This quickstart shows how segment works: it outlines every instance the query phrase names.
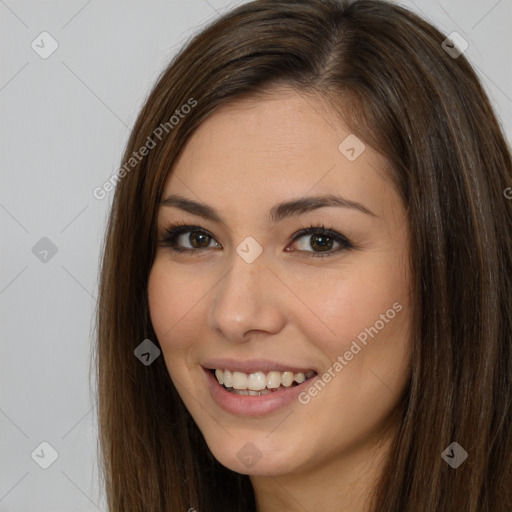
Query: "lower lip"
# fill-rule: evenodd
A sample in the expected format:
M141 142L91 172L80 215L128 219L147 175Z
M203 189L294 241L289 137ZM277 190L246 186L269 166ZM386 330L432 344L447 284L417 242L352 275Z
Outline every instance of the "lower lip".
M262 416L273 412L285 407L295 400L298 400L298 396L306 387L310 386L316 376L306 380L302 383L293 387L259 396L241 395L227 391L222 385L220 385L216 378L209 370L203 369L206 375L207 386L214 401L227 412L237 415L250 416Z

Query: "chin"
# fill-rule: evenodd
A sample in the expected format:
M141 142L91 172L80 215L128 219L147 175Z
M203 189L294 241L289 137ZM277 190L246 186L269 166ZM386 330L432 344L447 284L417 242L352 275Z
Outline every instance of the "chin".
M218 443L212 443L205 437L207 443L213 455L219 463L231 470L240 474L268 476L277 476L289 473L298 468L297 451L304 450L298 444L295 448L289 440L280 440L276 446L277 437L271 441L266 433L256 434L252 433L243 435L223 436L223 440Z

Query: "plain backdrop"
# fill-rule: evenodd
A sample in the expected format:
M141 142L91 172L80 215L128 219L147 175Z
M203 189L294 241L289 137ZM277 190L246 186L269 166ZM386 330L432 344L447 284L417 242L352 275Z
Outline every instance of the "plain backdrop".
M179 47L205 24L238 3L219 0L153 1L38 1L0 0L1 73L0 78L0 153L1 167L0 214L1 235L0 286L1 344L0 377L0 512L41 512L106 511L105 497L98 483L96 413L93 378L89 378L100 248L113 193L98 201L91 193L119 168L122 152L138 111L156 78ZM481 77L510 141L512 137L512 4L509 0L447 1L417 0L400 2L425 17L447 34L457 31L470 45L465 53ZM58 48L46 59L40 55L58 43ZM53 462L46 470L40 466Z

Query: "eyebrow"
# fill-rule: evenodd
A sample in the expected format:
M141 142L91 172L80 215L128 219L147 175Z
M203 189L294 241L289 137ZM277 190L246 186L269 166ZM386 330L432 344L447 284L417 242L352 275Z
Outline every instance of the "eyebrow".
M374 217L378 217L372 211L362 204L337 195L329 194L330 195L317 196L295 199L277 204L270 210L269 215L270 221L276 223L290 216L303 214L324 207L340 207L353 209ZM225 224L224 219L210 206L176 194L171 194L159 203L159 206L175 207L206 219Z

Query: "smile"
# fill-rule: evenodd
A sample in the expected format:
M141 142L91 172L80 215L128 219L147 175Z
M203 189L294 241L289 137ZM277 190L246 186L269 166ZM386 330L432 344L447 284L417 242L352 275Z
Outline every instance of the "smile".
M262 416L273 413L290 406L298 400L298 395L318 377L317 371L298 368L293 371L283 371L284 367L274 370L278 366L269 362L259 364L259 368L266 371L259 371L256 361L246 364L246 372L236 370L239 365L229 362L230 370L223 369L221 364L212 365L208 368L203 367L206 387L213 402L226 412L236 416Z
M317 373L312 370L305 373L300 371L296 373L289 371L274 371L264 372L260 371L247 374L246 372L217 369L211 371L215 376L219 384L224 387L227 391L240 395L259 396L284 390L288 388L296 386L313 377Z

